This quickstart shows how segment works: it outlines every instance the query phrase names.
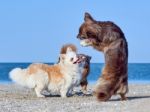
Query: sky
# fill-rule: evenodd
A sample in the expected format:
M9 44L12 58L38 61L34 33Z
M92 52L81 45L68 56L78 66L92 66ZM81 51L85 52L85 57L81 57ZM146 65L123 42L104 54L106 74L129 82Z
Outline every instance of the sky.
M76 37L80 26L83 22L85 12L89 12L93 17L95 19L101 21L112 21L122 28L128 42L129 50L129 63L150 63L150 1L148 0L113 0L1 0L0 3L0 62L57 62L59 54L60 49L64 44L71 43L76 45L79 53L83 53L92 56L92 62L100 63L104 63L104 57L103 53L97 51L91 47L84 47L80 46L79 41Z

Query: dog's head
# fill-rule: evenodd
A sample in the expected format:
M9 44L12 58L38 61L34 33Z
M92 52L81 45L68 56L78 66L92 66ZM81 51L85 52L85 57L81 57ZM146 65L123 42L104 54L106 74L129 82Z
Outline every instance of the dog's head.
M80 44L83 46L93 46L98 44L103 40L99 37L100 31L101 33L101 28L98 23L99 22L95 21L89 13L85 13L84 22L80 27L79 30L79 35L78 33L77 38L81 40Z
M62 63L66 65L71 65L69 66L74 65L80 65L83 61L83 59L78 57L77 53L74 51L73 51L69 46L66 51L66 54L60 54L60 63Z
M78 54L78 58L80 58L84 61L82 61L84 65L90 65L90 63L91 57L87 55L83 54Z

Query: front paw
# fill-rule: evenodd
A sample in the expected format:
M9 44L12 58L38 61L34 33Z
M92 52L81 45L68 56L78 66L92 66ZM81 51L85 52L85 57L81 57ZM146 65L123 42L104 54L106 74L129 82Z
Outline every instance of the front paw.
M36 96L40 98L45 98L45 96L41 94L40 94Z
M67 96L65 95L61 95L62 98L67 98Z

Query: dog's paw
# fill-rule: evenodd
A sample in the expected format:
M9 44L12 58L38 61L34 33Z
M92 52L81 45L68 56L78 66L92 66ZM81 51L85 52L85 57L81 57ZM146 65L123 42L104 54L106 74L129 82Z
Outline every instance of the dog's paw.
M45 96L41 94L40 94L36 96L40 98L45 98Z

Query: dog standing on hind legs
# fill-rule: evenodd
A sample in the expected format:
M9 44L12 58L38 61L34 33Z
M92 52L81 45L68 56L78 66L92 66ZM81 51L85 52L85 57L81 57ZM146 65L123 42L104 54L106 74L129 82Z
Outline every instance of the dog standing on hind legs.
M105 65L103 71L102 69L102 74L100 78L99 78L95 87L95 92L96 96L99 101L106 101L110 99L112 95L116 94L120 94L122 100L126 100L125 94L128 92L128 45L125 37L123 32L122 31L117 25L112 22L108 21L95 21L89 13L85 13L84 22L80 27L79 29L79 33L77 37L77 38L81 40L80 44L83 46L91 46L95 49L104 53L105 61Z

